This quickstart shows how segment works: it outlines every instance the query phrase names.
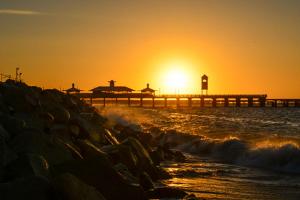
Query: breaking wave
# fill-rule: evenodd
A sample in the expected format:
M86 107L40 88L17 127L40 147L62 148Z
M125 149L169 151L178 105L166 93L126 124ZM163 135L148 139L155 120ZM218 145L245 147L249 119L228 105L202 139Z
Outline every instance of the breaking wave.
M294 141L287 141L279 143L274 141L273 142L267 141L256 144L251 144L244 140L234 137L229 137L222 139L213 139L203 136L191 136L178 133L174 131L171 133L166 133L163 139L167 143L171 144L173 148L177 148L185 152L202 156L207 156L223 162L241 165L268 169L280 172L300 174L300 148Z

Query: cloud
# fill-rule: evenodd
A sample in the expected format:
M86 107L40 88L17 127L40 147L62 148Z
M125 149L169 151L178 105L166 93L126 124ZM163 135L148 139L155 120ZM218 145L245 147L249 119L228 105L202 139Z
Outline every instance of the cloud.
M0 14L16 15L42 15L46 13L44 13L39 12L30 10L25 10L9 9L0 9Z

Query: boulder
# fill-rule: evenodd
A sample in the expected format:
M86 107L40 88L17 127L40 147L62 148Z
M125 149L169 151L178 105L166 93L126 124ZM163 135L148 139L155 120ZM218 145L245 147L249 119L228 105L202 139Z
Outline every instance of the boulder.
M13 137L23 131L26 126L26 124L24 120L20 119L17 118L9 115L0 115L0 121L5 129L6 130L10 133L12 137Z
M136 185L132 185L127 182L122 177L113 167L112 165L106 157L107 156L98 156L90 159L71 161L59 165L53 166L51 174L56 175L64 173L70 173L77 177L81 180L87 184L96 188L105 198L109 200L126 199L146 199L145 194L141 187Z
M145 172L144 172L140 174L139 181L140 185L145 189L143 190L149 190L154 188L154 184L150 176Z
M17 159L17 155L8 147L6 143L5 138L0 135L0 169L3 166L7 165L10 162L16 159Z
M138 173L137 172L137 156L133 153L131 149L128 145L120 144L118 145L108 145L101 148L101 150L102 150L107 153L115 164L120 163L122 163L127 166L128 169L134 174Z
M97 157L107 157L107 154L105 153L93 144L88 140L78 140L77 139L76 144L79 148L81 153L85 159L87 159Z
M26 177L15 180L11 182L5 183L1 183L0 186L0 199L3 200L17 200L21 199L40 200L53 200L53 192L52 188L50 184L45 178L38 176L34 176L30 177Z
M49 174L49 168L48 163L42 156L34 154L24 154L26 155L21 155L15 160L9 163L5 168L5 177L7 180L11 180L23 177L40 176L46 178L47 178Z
M72 154L69 150L61 141L56 139L51 136L33 131L27 131L15 137L10 144L12 150L18 154L37 154L42 156L47 160L50 165L54 164L58 164L69 160L73 160Z
M151 177L154 181L155 180L159 179L159 172L158 170L154 164L148 152L147 151L140 142L137 139L130 137L123 142L123 144L130 146L134 154L137 156L138 160L137 164L138 166L138 173L142 173L144 171L148 173Z
M75 176L69 173L65 173L58 176L53 180L53 184L56 191L58 197L60 197L65 200L105 200L105 199L102 194L93 187L88 185L87 184L83 182Z
M1 137L4 141L8 141L10 138L10 134L5 130L1 124L0 125L0 139Z
M52 114L54 118L54 122L59 123L68 123L69 119L70 119L70 115L69 111L62 106L58 105L52 105L47 108L46 108L48 112Z

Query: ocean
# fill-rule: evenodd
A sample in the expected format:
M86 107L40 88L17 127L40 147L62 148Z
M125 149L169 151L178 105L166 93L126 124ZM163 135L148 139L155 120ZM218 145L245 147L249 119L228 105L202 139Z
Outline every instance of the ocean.
M172 148L182 151L188 159L185 163L166 162L161 165L174 177L169 180L164 180L164 184L180 188L199 197L207 199L248 199L275 200L279 199L294 200L300 200L300 109L294 108L225 108L169 109L152 109L117 107L98 108L101 113L111 120L117 121L136 129L156 134L165 133L164 142L168 142Z

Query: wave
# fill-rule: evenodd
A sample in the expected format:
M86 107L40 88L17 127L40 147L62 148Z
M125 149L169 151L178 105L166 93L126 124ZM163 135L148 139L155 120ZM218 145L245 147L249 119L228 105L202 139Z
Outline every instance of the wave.
M241 165L268 169L280 172L300 174L300 148L294 141L286 141L281 143L269 141L256 144L252 144L236 137L229 137L222 139L214 139L203 136L196 136L186 135L173 131L165 134L162 140L170 145L174 148L176 148L188 153L195 154L201 156L208 156L223 162Z

